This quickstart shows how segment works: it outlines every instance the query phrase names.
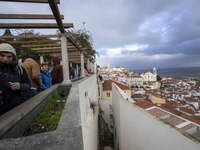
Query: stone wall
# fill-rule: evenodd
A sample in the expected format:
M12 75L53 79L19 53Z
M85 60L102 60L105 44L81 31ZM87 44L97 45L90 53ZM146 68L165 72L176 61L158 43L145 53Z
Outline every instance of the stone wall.
M89 103L85 99L85 91L82 90L87 90L89 96L96 100L96 91L97 93L96 84L96 76L94 75L92 76L72 83L72 84L68 98L60 120L58 126L56 130L52 132L47 132L26 137L16 138L9 138L11 137L15 137L13 132L20 131L17 133L21 133L21 131L17 129L27 124L25 123L30 121L28 120L34 116L30 114L31 110L38 112L38 104L44 105L43 102L50 94L57 89L59 85L55 85L48 90L41 93L5 114L0 117L0 135L5 135L5 131L13 130L7 136L3 136L7 139L0 140L0 149L3 150L28 150L26 149L33 150L44 150L48 149L55 150L90 150L88 149L95 150L97 146L97 133L98 131L96 127L98 124L98 120L96 116L98 116L98 106L93 105L89 105L90 109L84 109L84 103ZM19 123L18 127L14 129L14 124ZM89 125L89 130L86 131L87 125ZM84 116L85 121L82 120L81 116ZM22 118L26 118L23 123ZM89 84L91 86L85 86ZM86 115L88 112L90 115Z

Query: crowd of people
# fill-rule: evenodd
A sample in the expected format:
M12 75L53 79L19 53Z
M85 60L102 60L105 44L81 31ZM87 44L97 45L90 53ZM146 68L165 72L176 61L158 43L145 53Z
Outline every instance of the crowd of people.
M18 105L32 97L42 91L47 89L53 85L59 83L63 82L63 74L62 67L60 63L59 59L55 58L52 59L52 63L53 67L50 73L49 69L49 64L47 63L38 64L34 55L30 54L29 54L23 58L22 59L22 63L20 66L17 62L17 58L16 51L12 45L6 43L2 43L1 45L0 43L0 115L1 115ZM69 69L70 79L71 79L75 77L74 69L70 66L69 65Z

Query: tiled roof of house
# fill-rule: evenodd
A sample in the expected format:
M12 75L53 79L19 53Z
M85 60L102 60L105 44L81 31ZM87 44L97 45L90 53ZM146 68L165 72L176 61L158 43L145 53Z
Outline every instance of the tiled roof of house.
M182 119L174 116L170 116L170 117L165 119L164 121L167 122L172 125L175 126L184 122L186 121Z
M141 94L134 94L130 97L137 99L143 99L143 95Z
M142 100L144 101L136 102L135 104L140 107L144 109L155 106L154 104L147 100Z
M167 115L169 113L166 113L166 112L156 108L153 109L148 110L148 112L154 116L159 118L160 117Z
M180 110L187 113L192 114L196 113L194 112L196 111L191 108L193 107L188 107L183 106L179 107L179 109Z
M155 107L146 108L145 110L154 116L161 119L162 120L166 123L171 125L186 135L188 135L189 133L190 137L196 138L195 139L199 141L200 141L200 133L199 131L200 127L197 123L196 125L195 122L191 122L191 121L166 111L165 110L155 106ZM193 130L191 133L190 130L193 129ZM186 133L188 134L185 134Z
M111 91L112 89L112 83L114 82L117 86L123 90L130 90L130 88L128 86L113 80L105 80L103 84L103 91Z

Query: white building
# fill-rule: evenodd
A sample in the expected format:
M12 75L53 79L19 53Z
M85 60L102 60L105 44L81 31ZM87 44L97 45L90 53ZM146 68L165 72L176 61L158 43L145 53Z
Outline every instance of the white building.
M153 81L157 81L157 75L156 71L152 73L153 72L148 71L146 72L141 74L141 75L143 78L144 82L148 82L148 81L152 82Z
M126 76L126 84L130 86L129 87L135 86L139 86L139 87L143 86L143 78L140 76L135 75L133 76Z

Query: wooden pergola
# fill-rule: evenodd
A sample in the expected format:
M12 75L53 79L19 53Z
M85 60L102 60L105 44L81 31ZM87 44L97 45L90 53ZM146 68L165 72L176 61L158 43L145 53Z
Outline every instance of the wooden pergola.
M60 34L54 35L38 35L16 36L0 36L0 44L5 42L9 43L15 47L15 48L33 53L39 54L41 56L46 56L62 58L63 68L64 82L66 83L70 82L69 77L69 70L68 63L71 62L77 64L81 64L82 75L84 76L83 69L84 71L84 63L94 63L94 60L89 56L82 50L80 45L75 42L66 32L65 29L73 27L73 23L63 23L62 20L64 16L60 14L57 4L60 4L60 0L1 0L7 2L15 2L38 3L44 3L49 4L53 14L54 15L48 14L0 14L0 19L43 19L41 20L51 19L56 20L56 23L0 23L0 29L59 29ZM44 38L44 40L33 40L38 38ZM8 39L15 39L8 42L7 42ZM32 40L26 40L30 38ZM91 66L88 64L89 68Z
M30 52L41 56L45 56L56 57L61 58L61 38L60 40L61 35L57 34L59 35L36 35L18 36L1 36L0 39L0 43L5 43L5 42L9 43L18 49ZM83 52L84 56L84 62L86 62L88 57L86 53L84 53L79 45L75 43L73 39L68 36L67 37L67 45L68 57L69 61L76 64L80 64L80 53ZM33 40L33 39L37 39L37 38L46 38L50 40ZM16 39L12 41L8 41L8 39ZM32 40L33 41L27 41L27 39L32 39ZM49 39L52 38L54 39Z

